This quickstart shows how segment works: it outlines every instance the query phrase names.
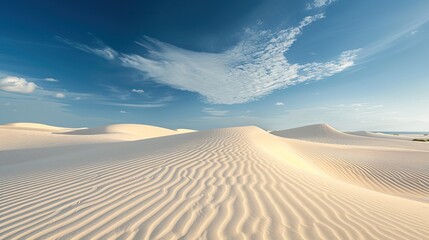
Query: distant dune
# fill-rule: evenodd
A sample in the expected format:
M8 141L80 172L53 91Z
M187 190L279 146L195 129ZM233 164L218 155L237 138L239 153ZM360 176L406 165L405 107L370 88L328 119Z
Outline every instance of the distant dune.
M428 150L428 146L413 142L406 138L386 138L382 139L373 135L355 134L344 133L339 131L332 127L326 124L316 124L302 127L284 130L270 132L273 134L282 137L302 140L314 142L333 144L346 145L368 146L372 146L392 148L417 149L422 150Z
M414 138L418 137L422 137L423 136L409 135L396 135L380 133L376 133L367 131L357 131L353 132L346 132L349 134L353 135L369 137L380 138L384 138L400 140L411 140Z
M270 133L256 127L239 127L196 132L188 134L172 134L178 131L142 125L119 124L100 128L79 130L63 134L44 134L45 146L37 148L30 146L0 151L0 239L426 239L429 234L429 144L415 143L410 141L358 136L342 133L327 125L323 124ZM142 136L149 133L153 136L167 135L143 140L106 142L104 137L113 134ZM23 130L0 129L0 134L8 134L9 140ZM48 141L55 137L60 146ZM0 145L9 143L1 140ZM20 135L23 142L26 136Z
M299 139L340 139L348 137L347 134L341 132L330 126L326 124L315 124L301 127L278 131L273 131L272 134L283 137Z
M56 132L61 132L73 130L75 128L69 128L57 127L44 124L36 123L8 123L10 124L0 125L0 127L5 128L17 129L30 130L37 131Z
M178 134L194 132L196 130L184 129L172 130L154 126L138 124L116 124L93 128L65 128L36 123L9 123L11 124L0 125L0 138L9 140L0 143L0 150L44 147L53 146L78 145L82 144L107 142L130 141L173 135Z
M164 128L154 126L138 124L115 124L113 125L109 125L101 127L84 129L77 130L66 132L63 134L74 135L97 135L101 134L105 135L109 135L113 138L124 140L135 140L166 136L181 133L177 131Z

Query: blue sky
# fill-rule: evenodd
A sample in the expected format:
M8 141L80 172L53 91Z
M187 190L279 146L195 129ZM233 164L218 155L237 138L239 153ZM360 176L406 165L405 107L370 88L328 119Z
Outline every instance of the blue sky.
M272 130L324 122L343 130L429 131L429 125L429 22L429 2L425 0L398 1L357 1L335 0L291 1L284 0L220 1L94 1L30 1L23 3L15 1L0 1L0 123L17 122L33 122L72 127L89 127L118 123L140 123L172 128L204 129L245 125L255 125Z

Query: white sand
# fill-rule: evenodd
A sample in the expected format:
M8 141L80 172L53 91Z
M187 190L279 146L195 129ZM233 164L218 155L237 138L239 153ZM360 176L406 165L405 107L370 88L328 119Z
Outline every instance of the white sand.
M384 138L380 137L356 135L341 132L326 124L317 124L280 131L275 131L270 133L278 136L288 138L297 139L314 142L334 144L345 145L367 146L380 147L392 148L415 149L429 151L429 144L414 142L409 139L399 138L401 139Z
M255 127L241 127L189 133L135 141L104 142L105 132L88 135L60 135L76 139L70 143L61 138L60 145L46 143L37 148L8 149L0 152L0 239L238 239L426 239L429 234L429 143L414 143L409 141L344 135L326 125L292 130L296 137L310 139L314 142L278 137ZM15 139L14 130L7 131L8 139ZM85 137L95 138L77 145ZM395 147L396 141L403 143L405 147ZM0 145L8 144L3 135ZM58 135L50 134L46 138Z
M103 138L109 137L110 138L120 140L138 140L150 138L166 136L189 132L190 130L177 131L159 127L147 125L135 124L114 124L96 128L83 129L66 132L63 134L74 135L103 135Z
M73 145L77 145L93 143L127 141L131 141L172 135L193 132L196 130L184 129L172 130L149 125L133 124L117 124L94 128L64 128L35 123L9 123L11 124L0 125L0 139L2 139L0 146L0 150L4 150L47 147Z

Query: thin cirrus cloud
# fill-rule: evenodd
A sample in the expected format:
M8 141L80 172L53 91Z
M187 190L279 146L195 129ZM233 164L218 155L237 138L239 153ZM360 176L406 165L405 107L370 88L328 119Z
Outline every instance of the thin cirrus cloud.
M276 90L311 80L319 80L333 75L354 65L354 61L360 49L349 50L341 53L338 58L327 62L313 62L302 64L290 63L285 55L306 26L316 21L324 18L324 14L319 14L312 16L308 16L299 22L298 26L276 31L267 30L259 31L248 29L244 32L243 40L228 50L218 53L198 52L185 49L147 37L142 42L136 42L147 50L148 55L129 54L119 53L107 46L97 49L87 50L91 47L66 40L66 43L86 52L90 52L103 57L99 52L103 50L115 53L110 55L110 60L117 59L122 66L133 68L144 73L154 81L174 88L198 93L203 96L207 102L215 104L239 104L256 100Z
M9 92L27 94L34 92L34 90L38 87L35 83L31 82L29 82L24 78L22 78L14 76L7 76L0 79L0 90L6 91Z
M99 48L95 48L82 44L65 39L58 36L56 36L55 39L68 45L78 49L85 52L94 54L99 56L108 60L113 60L118 54L116 51L111 48L107 46L106 46L99 41L97 41L98 45L100 45L100 47Z
M65 98L66 97L64 93L56 93L55 96L57 98Z
M125 107L136 108L156 108L165 106L165 103L146 103L142 104L124 103L117 103L109 102L105 102L102 104L113 106Z
M319 8L329 5L337 0L315 0L311 3L307 4L307 9L312 9Z
M133 89L130 91L136 93L140 94L144 93L144 90L142 89Z
M51 77L43 79L48 82L59 82L59 80L54 78L49 78Z
M227 115L229 112L229 110L226 110L214 108L205 108L201 111L212 116L216 116L218 117Z

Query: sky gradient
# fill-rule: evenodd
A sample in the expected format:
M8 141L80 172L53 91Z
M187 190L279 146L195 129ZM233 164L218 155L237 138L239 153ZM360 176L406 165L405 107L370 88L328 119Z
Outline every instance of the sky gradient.
M355 1L333 0L297 1L278 0L258 1L123 1L119 2L93 1L64 1L58 2L29 0L23 4L16 1L1 1L0 7L0 123L17 122L36 122L67 127L90 127L118 123L140 123L172 128L206 129L242 125L256 125L269 130L276 130L316 123L327 123L342 130L419 131L429 131L429 23L429 2L425 0L399 1Z

